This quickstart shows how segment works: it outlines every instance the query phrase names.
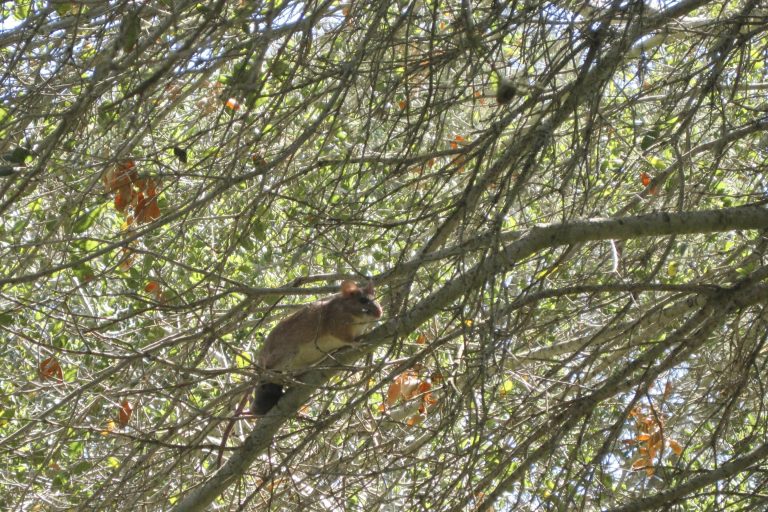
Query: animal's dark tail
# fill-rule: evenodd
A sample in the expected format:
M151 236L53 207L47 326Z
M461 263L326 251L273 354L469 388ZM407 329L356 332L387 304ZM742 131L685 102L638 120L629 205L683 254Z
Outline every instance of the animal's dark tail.
M262 382L256 386L252 411L253 415L263 415L270 411L277 403L283 395L283 386L280 384L266 382Z

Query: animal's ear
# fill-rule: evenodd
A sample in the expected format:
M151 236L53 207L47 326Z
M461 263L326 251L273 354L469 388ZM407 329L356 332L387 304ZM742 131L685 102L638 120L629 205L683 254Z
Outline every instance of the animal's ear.
M367 295L374 296L375 294L373 284L370 280L362 291Z
M346 280L341 283L340 290L343 297L349 297L356 293L359 289L357 285L354 281Z

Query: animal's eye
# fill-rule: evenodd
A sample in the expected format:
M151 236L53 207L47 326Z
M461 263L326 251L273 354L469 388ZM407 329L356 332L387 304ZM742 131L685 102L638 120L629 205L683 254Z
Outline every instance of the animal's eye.
M359 298L359 302L362 304L367 304L371 302L371 300L366 297L362 296Z

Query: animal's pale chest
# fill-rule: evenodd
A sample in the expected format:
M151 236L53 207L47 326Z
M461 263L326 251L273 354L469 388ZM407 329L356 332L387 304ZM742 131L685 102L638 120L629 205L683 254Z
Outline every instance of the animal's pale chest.
M348 344L342 340L332 335L324 335L308 341L299 345L299 350L295 357L290 361L288 369L294 369L307 367L323 359L328 354Z

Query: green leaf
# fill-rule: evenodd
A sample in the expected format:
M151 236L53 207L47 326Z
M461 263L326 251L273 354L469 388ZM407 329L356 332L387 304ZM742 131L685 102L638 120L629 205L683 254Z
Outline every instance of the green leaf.
M122 47L125 52L131 51L134 47L139 38L141 27L141 20L136 12L131 12L124 17L122 27L121 25Z
M235 361L236 359L236 364L238 368L247 368L251 366L253 360L251 356L246 352L242 352L236 356Z
M253 227L253 234L257 240L262 241L266 240L266 232L267 226L261 221L259 220L254 222Z
M642 140L640 145L643 150L647 149L655 143L658 139L660 135L660 131L658 128L654 128L645 134Z
M32 155L31 149L19 146L15 148L10 152L3 155L3 159L8 162L16 164L21 165L25 164L27 158Z
M74 9L74 2L56 2L54 4L56 11L59 16L65 16L71 13Z
M104 204L100 206L95 208L89 212L87 211L78 217L75 221L72 228L72 233L83 233L94 224L96 220L104 208Z
M72 269L75 276L82 280L89 281L93 279L94 275L93 269L89 266L85 264L81 264Z
M18 20L24 20L29 16L30 12L31 0L18 0L14 3L13 16Z
M288 75L291 69L290 65L280 59L272 64L272 69L271 69L273 76L277 77L282 78Z

